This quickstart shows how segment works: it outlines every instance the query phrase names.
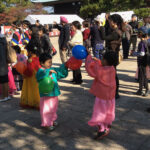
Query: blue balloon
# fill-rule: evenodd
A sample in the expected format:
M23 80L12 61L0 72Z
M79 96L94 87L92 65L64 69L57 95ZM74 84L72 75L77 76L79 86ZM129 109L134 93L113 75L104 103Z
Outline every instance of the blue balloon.
M77 45L75 46L74 46L72 50L72 55L77 59L81 59L79 60L84 59L88 56L88 55L87 51L85 47L81 45Z

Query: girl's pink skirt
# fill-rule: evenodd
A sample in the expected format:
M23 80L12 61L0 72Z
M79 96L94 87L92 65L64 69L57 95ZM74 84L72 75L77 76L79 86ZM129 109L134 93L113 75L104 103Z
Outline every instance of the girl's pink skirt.
M57 119L57 114L56 114L58 106L58 97L41 97L40 100L40 108L41 122L42 122L41 125L43 127L48 127L53 126L53 122Z
M110 127L115 118L115 98L112 100L103 100L96 97L93 111L92 117L90 121L88 123L89 126L96 126L100 127L99 130L99 132L103 132L105 129L108 130L109 130Z
M14 94L12 93L16 91L16 87L13 75L11 69L11 67L8 67L8 72L9 70L8 74L9 84L8 82L9 86L9 93L12 94Z

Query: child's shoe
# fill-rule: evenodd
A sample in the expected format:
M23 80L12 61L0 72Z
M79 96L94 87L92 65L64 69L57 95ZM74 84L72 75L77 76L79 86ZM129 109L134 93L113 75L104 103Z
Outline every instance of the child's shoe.
M107 132L106 128L103 132L98 132L97 136L93 139L97 140L101 140L102 139L109 134L110 131L108 130Z
M52 126L48 127L49 131L53 131L55 128L55 126Z
M149 114L150 112L150 108L147 108L146 112L147 111Z
M0 102L4 102L12 99L11 98L9 95L8 97L6 97L2 99L0 99Z
M58 126L58 122L54 121L53 124L54 127Z

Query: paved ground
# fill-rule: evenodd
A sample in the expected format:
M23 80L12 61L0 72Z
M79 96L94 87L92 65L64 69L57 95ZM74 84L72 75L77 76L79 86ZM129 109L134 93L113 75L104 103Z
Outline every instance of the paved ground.
M55 131L50 133L43 131L40 127L40 115L38 111L32 110L26 110L19 107L19 97L15 97L13 100L6 102L0 104L0 150L150 150L150 115L145 111L148 106L150 107L150 97L146 98L140 97L134 95L138 87L138 83L135 82L134 77L135 72L136 68L136 58L131 58L128 60L123 62L119 65L118 70L120 81L120 92L121 98L116 101L116 119L112 127L111 132L108 137L107 137L101 141L96 141L92 139L95 134L95 129L88 126L87 122L90 118L92 113L92 109L94 102L94 96L88 93L88 90L91 85L92 80L87 74L83 66L82 69L84 83L81 86L69 84L73 73L70 72L67 78L59 82L60 88L62 93L58 100L60 100L58 114L58 119L59 125ZM59 56L55 56L53 61L56 66L60 64ZM56 39L52 39L55 47L57 47Z

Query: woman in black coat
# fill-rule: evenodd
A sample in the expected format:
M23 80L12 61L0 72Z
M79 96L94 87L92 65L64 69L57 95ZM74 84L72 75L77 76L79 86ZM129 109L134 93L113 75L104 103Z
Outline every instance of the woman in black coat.
M107 42L107 49L108 51L112 51L116 52L117 57L118 61L117 59L117 64L115 64L115 69L119 63L119 55L120 47L122 39L122 32L124 25L124 24L123 20L121 16L117 14L113 14L115 15L111 15L109 18L109 23L112 30L111 31L109 35L103 35L103 39ZM117 73L116 74L116 86L117 84L116 93L116 99L120 97L119 94L119 81Z

